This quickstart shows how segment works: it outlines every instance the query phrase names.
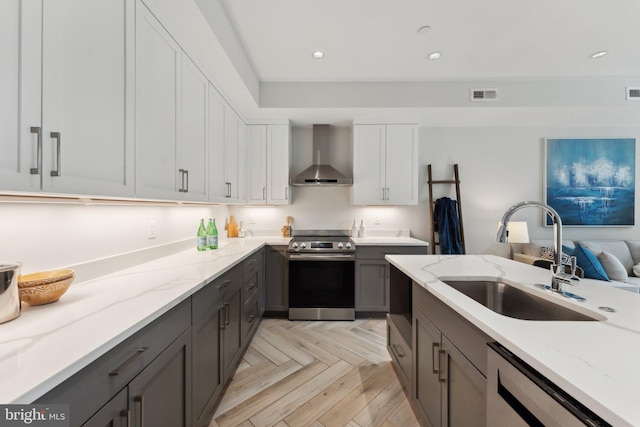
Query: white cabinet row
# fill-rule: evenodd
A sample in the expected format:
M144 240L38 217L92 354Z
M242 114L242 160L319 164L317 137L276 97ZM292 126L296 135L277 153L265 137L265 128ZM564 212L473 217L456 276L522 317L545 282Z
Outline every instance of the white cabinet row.
M291 199L289 193L289 175L291 156L291 131L288 125L269 124L271 125L247 125L247 203L275 205L289 204Z
M0 178L0 191L60 193L78 195L234 203L246 203L245 181L254 177L247 177L245 124L141 0L7 0L0 3L0 53L5 60L0 63ZM288 183L288 168L284 180Z
M352 203L358 205L418 205L418 129L416 125L394 124L359 124L353 126L353 174Z

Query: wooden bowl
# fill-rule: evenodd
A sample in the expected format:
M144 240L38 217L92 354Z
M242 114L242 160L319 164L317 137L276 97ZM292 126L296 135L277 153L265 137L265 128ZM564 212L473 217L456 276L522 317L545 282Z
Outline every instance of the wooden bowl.
M73 269L63 269L59 270L54 270L46 271L23 275L20 275L18 279L18 287L20 288L29 287L48 284L64 280L73 277L75 273Z
M51 303L59 300L62 295L66 292L74 278L73 274L72 276L55 282L19 288L20 299L21 301L33 306Z

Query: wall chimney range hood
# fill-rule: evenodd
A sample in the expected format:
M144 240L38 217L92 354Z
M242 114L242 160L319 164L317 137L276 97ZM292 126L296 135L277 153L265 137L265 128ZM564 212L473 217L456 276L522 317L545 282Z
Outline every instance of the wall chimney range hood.
M314 157L313 164L295 177L290 179L290 184L294 186L351 186L353 183L353 179L345 176L330 165L325 163L329 160L329 148L330 139L329 137L330 125L325 125L313 124L313 149Z

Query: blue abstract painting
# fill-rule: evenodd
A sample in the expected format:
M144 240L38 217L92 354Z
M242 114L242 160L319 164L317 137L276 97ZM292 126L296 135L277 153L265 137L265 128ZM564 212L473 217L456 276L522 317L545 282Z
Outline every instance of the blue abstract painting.
M545 202L559 213L564 225L583 226L634 226L635 186L635 138L615 138L593 139L578 138L580 139L546 139L546 165ZM547 226L551 222L547 217Z

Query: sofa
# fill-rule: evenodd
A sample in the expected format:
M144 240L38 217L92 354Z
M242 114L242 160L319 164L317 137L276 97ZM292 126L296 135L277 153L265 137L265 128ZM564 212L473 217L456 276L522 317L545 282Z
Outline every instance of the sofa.
M640 240L580 240L572 241L564 240L562 250L564 256L575 256L585 278L605 281L618 288L640 294ZM534 265L536 261L553 259L553 240L531 240L530 243L521 245L520 251L512 253L514 260Z

